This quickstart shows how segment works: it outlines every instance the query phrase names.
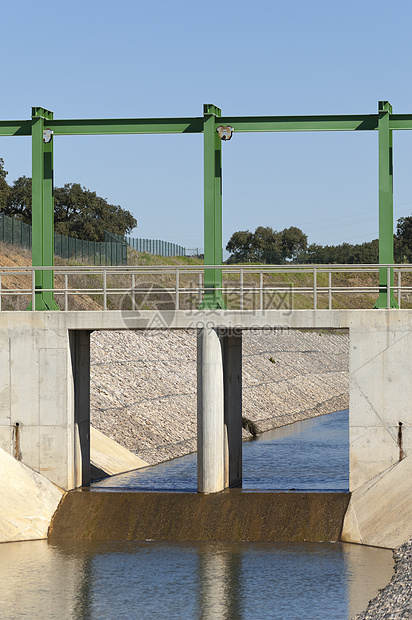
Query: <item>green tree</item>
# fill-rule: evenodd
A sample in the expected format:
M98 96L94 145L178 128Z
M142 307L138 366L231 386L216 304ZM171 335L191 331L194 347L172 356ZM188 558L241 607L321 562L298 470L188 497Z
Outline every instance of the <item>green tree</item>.
M316 264L329 262L325 259L326 255L325 248L321 245L313 243L308 246L307 251L305 257L305 261L310 264Z
M396 262L404 263L408 263L412 262L412 216L398 218L396 234L394 242L395 258Z
M283 260L290 260L293 262L304 262L307 248L307 236L299 228L292 226L292 227L285 229L281 232L282 254Z
M55 233L92 241L104 241L104 230L121 235L128 234L137 225L137 221L129 211L123 209L119 206L109 204L106 200L100 197L94 192L87 189L78 184L65 184L62 188L54 188L54 215ZM31 224L32 214L32 179L24 176L17 179L11 187L6 206L3 211L7 215L17 217L27 223Z
M256 228L252 241L252 247L255 260L260 263L273 264L279 264L283 262L282 249L282 234L269 227L263 227L261 226Z
M277 231L268 226L266 227L261 226L256 228L255 232L245 231L238 231L233 234L226 247L227 251L232 252L227 263L238 263L253 262L267 264L282 264L289 260L295 261L304 262L305 254L307 246L307 237L299 228L291 227L280 232Z
M30 177L23 176L15 180L11 186L6 208L4 210L4 214L20 219L31 225L32 196L32 181Z
M253 254L251 245L252 243L253 234L248 230L246 231L240 231L233 233L226 247L226 250L232 253L227 262L230 263L245 263L253 261Z
M10 193L10 189L6 180L8 172L4 168L4 160L0 157L0 210L2 211L6 208Z
M60 188L56 188L54 195L55 227L56 233L93 241L104 241L104 230L112 233L122 235L128 234L137 225L137 221L129 211L123 209L118 205L112 205L92 191L80 186L80 184L67 184Z

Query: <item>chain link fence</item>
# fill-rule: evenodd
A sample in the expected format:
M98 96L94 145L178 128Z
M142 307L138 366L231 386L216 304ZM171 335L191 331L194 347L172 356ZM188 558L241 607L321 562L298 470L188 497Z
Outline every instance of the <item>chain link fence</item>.
M186 248L176 244L154 239L139 239L128 237L125 238L129 246L139 252L165 257L180 256L186 256Z

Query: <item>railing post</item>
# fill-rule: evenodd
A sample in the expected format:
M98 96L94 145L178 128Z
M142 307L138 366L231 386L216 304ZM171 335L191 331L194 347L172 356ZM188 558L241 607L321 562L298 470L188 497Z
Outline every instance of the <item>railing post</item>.
M399 308L401 308L401 269L399 269L398 272L398 294L397 292L398 304Z
M107 274L106 270L103 270L103 309L106 310L107 310Z
M240 269L240 308L242 311L244 306L243 289L243 269Z
M199 282L199 294L198 292L199 298L199 306L200 306L202 302L203 290L203 285L202 274L200 271L198 280Z
M263 311L263 273L261 270L260 275L259 287L260 307L260 311Z
M36 272L34 268L32 268L32 295L31 310L34 311L36 310L35 299L36 301Z
M317 308L317 270L315 266L313 269L313 288L314 306L314 310L318 309Z
M0 277L0 312L2 308L2 303L1 288L1 274Z
M175 309L178 310L179 310L179 270L180 269L176 268L175 291Z
M64 295L64 307L65 311L68 311L68 274L65 274L64 277L65 288Z
M332 273L330 270L328 273L328 305L330 311L332 308Z
M387 281L386 302L386 306L388 310L391 306L391 268L387 266Z
M132 310L136 310L136 306L135 289L135 275L136 274L132 273L132 293L131 297L132 303Z

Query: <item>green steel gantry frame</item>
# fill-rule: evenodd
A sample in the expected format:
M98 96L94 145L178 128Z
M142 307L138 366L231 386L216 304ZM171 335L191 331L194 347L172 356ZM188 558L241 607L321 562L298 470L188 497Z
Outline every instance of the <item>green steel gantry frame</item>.
M229 138L228 128L235 133L250 132L351 131L378 131L379 203L379 264L393 264L393 169L392 136L393 130L412 130L412 114L397 115L392 113L392 107L388 101L379 101L377 114L368 115L288 116L266 116L222 117L220 109L212 104L204 104L203 117L177 118L55 120L52 112L40 107L33 107L31 120L17 121L0 121L0 136L32 136L32 266L53 266L53 140L55 136L71 135L204 133L204 243L205 265L222 266L222 140ZM56 310L57 306L53 296L54 280L53 271L38 270L35 275L35 285L38 292L35 296L35 310ZM205 270L203 308L225 308L222 296L222 270L218 269ZM387 308L387 285L388 269L382 268L379 273L380 292L375 308ZM391 290L390 307L398 307ZM393 287L393 273L391 269L391 283Z

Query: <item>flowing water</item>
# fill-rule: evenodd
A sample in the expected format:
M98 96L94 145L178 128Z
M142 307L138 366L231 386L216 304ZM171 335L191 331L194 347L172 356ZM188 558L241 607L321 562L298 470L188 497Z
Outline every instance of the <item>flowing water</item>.
M390 579L393 565L391 551L345 544L305 543L201 543L111 542L52 545L44 541L0 545L0 618L7 620L20 618L52 620L150 619L163 619L242 620L271 618L281 620L346 620L362 610L368 602ZM348 432L347 411L334 414L274 431L257 440L244 443L244 486L251 489L348 490ZM93 486L96 492L121 488L153 490L196 490L196 465L193 455L168 463L104 481Z
M348 409L336 413L300 422L265 433L255 439L243 443L243 489L314 491L349 491L349 438ZM120 489L176 491L196 491L196 454L191 454L162 464L105 479L92 485L94 489Z

